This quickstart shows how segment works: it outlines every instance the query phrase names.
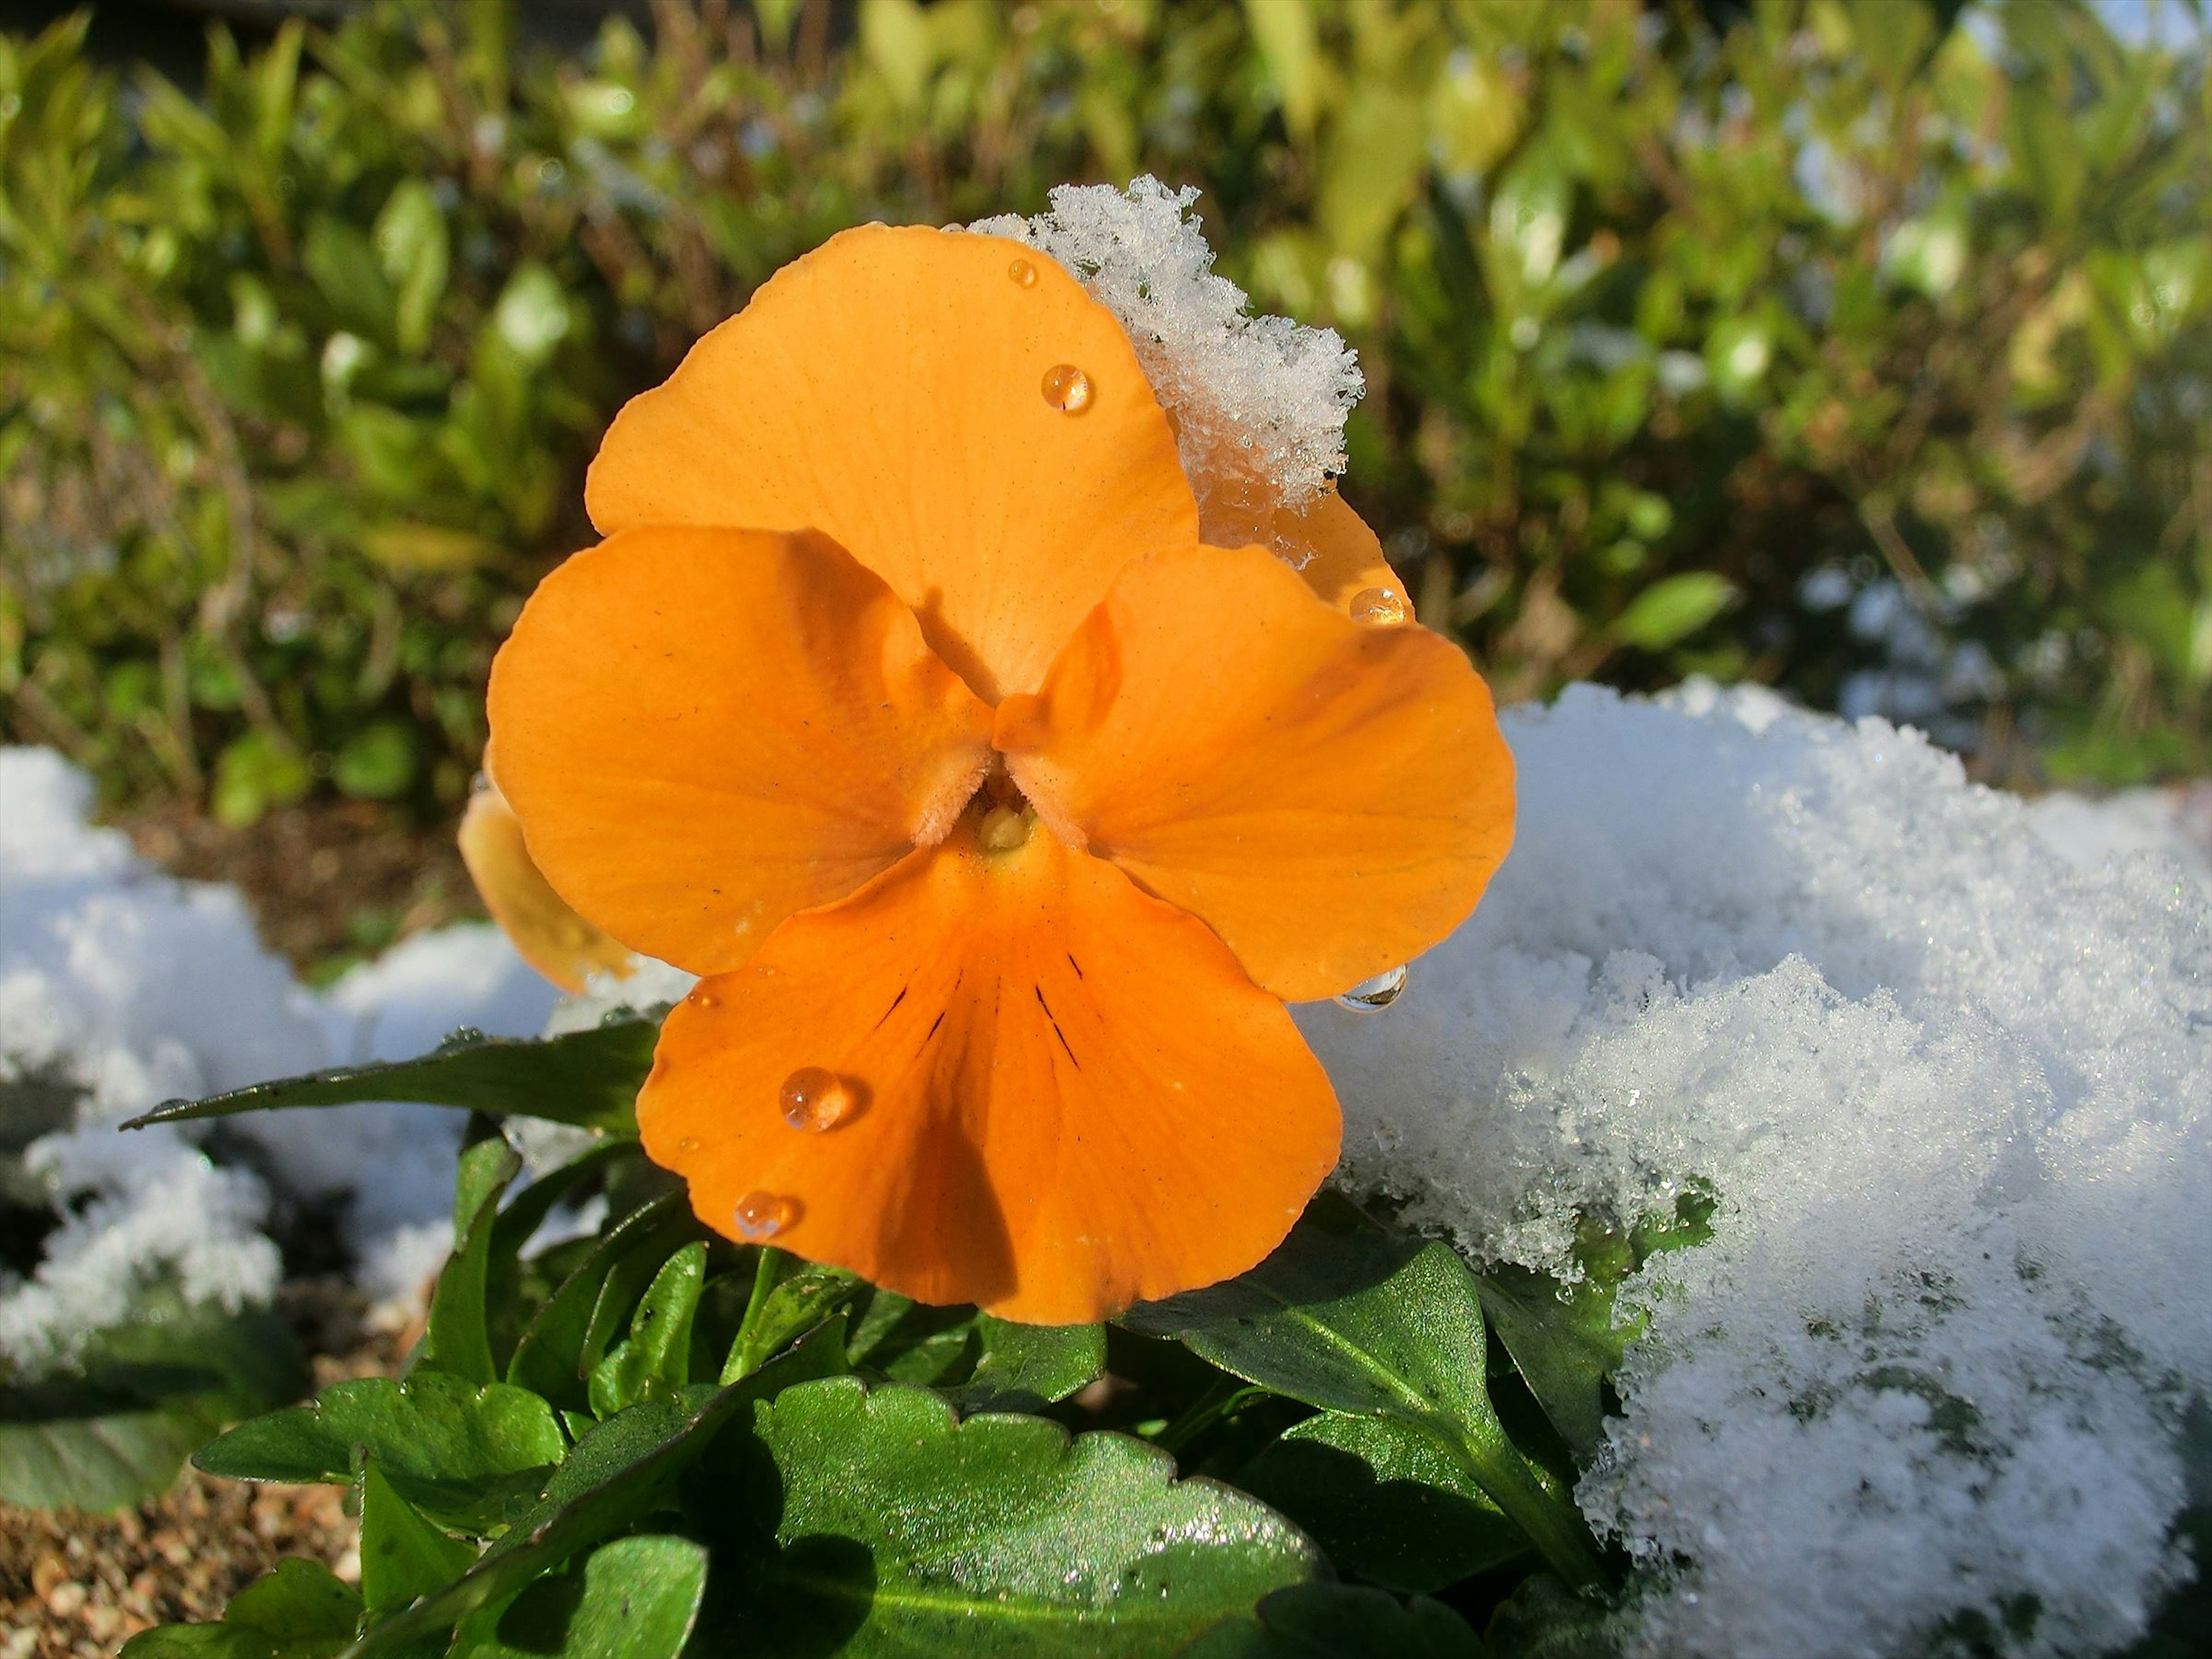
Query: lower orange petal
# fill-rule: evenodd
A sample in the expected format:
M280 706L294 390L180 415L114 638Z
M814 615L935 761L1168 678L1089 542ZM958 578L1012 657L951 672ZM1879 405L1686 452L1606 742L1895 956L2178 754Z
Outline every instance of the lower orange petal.
M1035 830L1012 851L985 851L973 810L942 845L915 854L847 901L786 921L744 968L706 981L670 1015L637 1109L646 1151L686 1178L701 1218L723 1233L774 1243L927 1303L975 1302L1001 1317L1038 1323L1079 1323L1245 1271L1279 1243L1336 1160L1341 1123L1333 1089L1279 1001L1258 989L1205 924L1140 891L1123 873ZM793 1079L813 1085L817 1129L787 1121L783 1094Z
M519 818L495 787L487 787L472 796L457 837L463 860L487 909L525 961L554 984L572 994L580 992L594 970L626 977L635 964L633 953L571 908L553 889L530 856Z

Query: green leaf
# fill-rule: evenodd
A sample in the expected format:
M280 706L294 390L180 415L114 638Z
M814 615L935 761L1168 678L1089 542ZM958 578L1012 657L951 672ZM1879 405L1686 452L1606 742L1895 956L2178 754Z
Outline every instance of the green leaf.
M707 1244L694 1241L663 1263L633 1316L629 1338L614 1349L592 1370L588 1389L592 1412L605 1419L656 1391L681 1389L689 1381L691 1332L705 1277Z
M507 1364L507 1380L530 1389L567 1409L584 1409L588 1404L585 1380L605 1349L592 1345L595 1312L611 1299L625 1313L669 1255L703 1232L682 1194L671 1194L639 1207L614 1224L567 1278L526 1328Z
M216 1309L185 1310L171 1292L148 1297L149 1318L97 1334L88 1346L76 1374L33 1383L0 1386L0 1500L32 1508L70 1506L96 1511L132 1504L168 1487L187 1455L226 1423L298 1395L307 1382L305 1363L287 1326L264 1310L229 1316Z
M1287 1587L1269 1595L1249 1614L1225 1620L1182 1650L1182 1659L1484 1659L1484 1645L1463 1618L1437 1601L1420 1596L1404 1605L1385 1591L1339 1583L1320 1583Z
M459 1157L455 1204L455 1246L434 1288L417 1368L441 1370L481 1384L496 1381L499 1372L491 1346L487 1310L488 1279L500 1197L521 1167L521 1158L503 1139L495 1135L466 1148Z
M804 1261L780 1251L764 1250L761 1257L761 1271L777 1275L763 1300L747 1310L746 1318L731 1347L720 1378L726 1384L757 1369L795 1337L809 1330L871 1288L856 1274L821 1264Z
M374 226L372 239L384 276L398 288L397 338L403 351L419 355L428 344L436 307L445 291L449 270L450 246L445 219L429 185L421 179L404 179L388 197Z
M1615 1285L1589 1279L1571 1286L1527 1269L1504 1263L1476 1276L1482 1304L1508 1352L1547 1415L1578 1459L1587 1461L1602 1443L1604 1435L1603 1380L1620 1365L1631 1332L1614 1329Z
M405 794L416 779L417 766L417 742L414 726L404 721L387 720L368 726L340 748L332 763L331 781L343 794L357 799L391 800Z
M1611 635L1620 643L1649 652L1663 651L1701 629L1736 602L1739 590L1728 579L1712 572L1690 571L1667 577L1643 589L1611 625Z
M850 1345L850 1357L855 1368L866 1368L895 1381L925 1386L939 1386L971 1370L977 1346L975 1309L963 1306L940 1307L916 1304L894 1292L873 1288L860 1305Z
M1244 1610L1266 1592L1325 1571L1310 1542L1257 1502L1212 1483L1174 1480L1172 1460L1140 1441L1105 1432L1074 1438L1044 1419L990 1413L961 1422L934 1393L836 1379L793 1388L754 1412L754 1437L717 1450L722 1510L737 1526L775 1527L738 1553L720 1651L835 1651L857 1658L959 1652L979 1659L1168 1654L1226 1613Z
M131 1659L329 1659L352 1638L362 1611L362 1597L319 1562L286 1557L270 1572L234 1595L220 1625L165 1626L142 1632L125 1644L120 1653Z
M587 1030L541 1041L483 1039L453 1042L416 1060L336 1068L252 1086L195 1102L174 1101L126 1124L126 1127L234 1115L246 1111L336 1106L362 1101L409 1101L565 1122L635 1138L635 1097L650 1067L658 1033L657 1021L623 1018Z
M409 1643L449 1629L472 1613L505 1600L577 1553L632 1526L659 1503L670 1482L704 1452L724 1425L752 1401L770 1399L793 1382L820 1376L823 1366L842 1364L842 1326L833 1320L831 1326L741 1383L718 1390L701 1385L686 1390L681 1400L654 1400L630 1408L588 1433L554 1474L539 1502L515 1522L458 1581L374 1628L345 1651L344 1659L364 1659L404 1650Z
M372 1457L366 1463L362 1495L360 1548L362 1597L372 1611L403 1606L444 1587L465 1571L476 1559L477 1551L438 1530L400 1496Z
M1053 1327L1018 1324L982 1315L975 1322L982 1350L970 1380L950 1396L963 1415L984 1411L1032 1412L1075 1394L1103 1373L1107 1359L1103 1325Z
M1459 1463L1427 1436L1395 1419L1326 1413L1292 1426L1240 1473L1236 1484L1279 1510L1311 1535L1337 1567L1390 1590L1433 1592L1528 1553L1528 1538L1493 1504Z
M1632 1620L1606 1601L1570 1590L1550 1575L1539 1573L1526 1579L1492 1615L1486 1632L1493 1659L1619 1659L1634 1632Z
M549 1472L566 1456L568 1444L547 1402L532 1393L500 1382L477 1386L446 1373L421 1370L404 1381L373 1378L337 1382L323 1389L313 1403L248 1420L201 1449L192 1459L197 1468L222 1478L301 1484L349 1484L363 1457L376 1462L384 1478L412 1504L458 1525L482 1527L504 1518L518 1496L535 1497Z
M1122 1322L1146 1334L1175 1336L1215 1365L1279 1393L1328 1410L1394 1418L1425 1435L1455 1462L1525 1531L1555 1569L1577 1583L1596 1582L1601 1570L1577 1511L1545 1491L1498 1421L1486 1389L1486 1329L1474 1275L1449 1245L1364 1232L1339 1236L1303 1223L1260 1267L1225 1285L1133 1310Z
M708 1551L689 1539L649 1534L618 1539L593 1551L580 1566L540 1579L522 1591L499 1615L488 1634L473 1637L465 1632L453 1649L455 1659L676 1659L688 1641L707 1587Z

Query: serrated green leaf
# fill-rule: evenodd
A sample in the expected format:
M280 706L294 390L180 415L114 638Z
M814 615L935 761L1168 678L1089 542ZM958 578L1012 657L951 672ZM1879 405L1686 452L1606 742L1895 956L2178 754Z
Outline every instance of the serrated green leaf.
M870 1290L865 1280L847 1271L794 1258L777 1250L762 1253L763 1270L777 1275L770 1289L757 1308L750 1308L729 1351L720 1379L726 1384L751 1372L797 1336L811 1329Z
M500 1374L491 1343L486 1304L489 1264L501 1194L522 1166L520 1158L504 1139L495 1136L466 1148L460 1157L456 1187L454 1249L439 1275L430 1301L417 1368L443 1370L480 1384L495 1381Z
M1172 1460L1139 1440L1106 1432L1075 1437L1044 1419L992 1413L963 1421L933 1392L842 1378L793 1387L754 1411L752 1439L730 1441L716 1455L726 1526L761 1528L732 1555L736 1571L712 1634L726 1650L834 1650L854 1659L960 1652L977 1659L1161 1656L1269 1591L1326 1571L1310 1541L1258 1502L1211 1482L1174 1480Z
M289 1328L265 1310L228 1315L217 1309L186 1310L167 1291L151 1296L139 1322L99 1334L92 1339L74 1376L0 1387L0 1500L32 1508L69 1506L105 1510L138 1501L168 1486L186 1457L226 1423L298 1395L308 1381L305 1364Z
M1579 1583L1595 1583L1601 1572L1579 1513L1545 1490L1499 1422L1486 1389L1486 1328L1474 1274L1449 1245L1364 1232L1339 1235L1307 1222L1259 1267L1224 1285L1133 1310L1123 1322L1144 1334L1175 1336L1217 1366L1270 1389L1328 1410L1394 1418L1431 1438L1525 1532L1557 1571Z
M414 1641L447 1631L479 1610L503 1601L580 1552L635 1524L662 1499L671 1482L706 1450L721 1427L752 1401L769 1399L794 1380L817 1376L823 1363L842 1364L842 1324L834 1320L830 1327L749 1379L720 1390L702 1384L686 1390L680 1400L656 1400L632 1407L586 1434L550 1480L539 1502L515 1522L458 1581L368 1632L343 1652L343 1659L366 1659L402 1652Z
M1237 1485L1279 1510L1312 1535L1337 1567L1385 1589L1402 1592L1433 1592L1529 1553L1526 1534L1498 1510L1459 1463L1428 1437L1395 1419L1323 1413L1287 1430L1236 1477Z
M482 1636L465 1632L454 1645L453 1659L675 1659L690 1638L707 1585L708 1551L686 1538L648 1534L616 1540L598 1548L578 1567L540 1579L520 1593Z
M588 1389L592 1411L604 1419L647 1397L652 1392L678 1390L689 1382L691 1330L705 1278L707 1245L695 1241L668 1258L659 1269L633 1316L629 1336L592 1369Z
M321 1564L296 1557L280 1559L274 1569L234 1595L220 1625L167 1626L143 1632L125 1644L118 1659L329 1659L352 1638L363 1608L362 1595Z
M1339 1583L1318 1583L1285 1588L1268 1595L1249 1614L1225 1620L1182 1650L1182 1659L1484 1659L1485 1648L1474 1632L1459 1614L1437 1601L1418 1596L1405 1605L1383 1590Z
M984 1411L1031 1412L1068 1397L1097 1378L1104 1370L1107 1355L1103 1325L1049 1327L1018 1324L979 1315L975 1327L981 1350L971 1378L949 1396L963 1415Z
M500 1383L478 1386L448 1374L422 1370L402 1382L374 1378L341 1382L324 1389L313 1403L251 1419L204 1448L193 1457L196 1468L224 1478L291 1483L350 1483L362 1455L375 1460L385 1477L410 1503L457 1525L484 1527L503 1519L520 1497L533 1496L568 1452L568 1443L546 1401L526 1390Z
M400 1607L441 1589L465 1572L476 1559L477 1551L438 1530L400 1496L373 1457L366 1461L362 1493L360 1548L362 1597L371 1612Z
M658 1032L657 1021L623 1018L592 1029L541 1041L485 1039L453 1042L415 1060L335 1068L242 1089L196 1101L173 1101L123 1126L130 1127L234 1115L246 1111L330 1107L364 1101L407 1101L566 1122L635 1139L635 1100L650 1066Z

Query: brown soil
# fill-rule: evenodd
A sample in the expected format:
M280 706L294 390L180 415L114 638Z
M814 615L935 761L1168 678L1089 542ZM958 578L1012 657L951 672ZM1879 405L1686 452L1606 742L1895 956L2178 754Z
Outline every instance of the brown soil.
M261 937L304 974L320 979L422 928L484 914L460 860L450 823L427 829L392 809L363 802L317 801L276 811L247 829L229 829L193 811L173 806L144 811L121 820L140 854L171 872L187 878L231 883L241 890L252 907Z
M216 1622L232 1595L286 1556L302 1556L326 1564L349 1582L358 1583L358 1521L346 1513L344 1487L240 1484L202 1475L187 1466L169 1492L136 1507L106 1514L25 1510L0 1503L0 1659L106 1659L127 1638L155 1624ZM299 1280L280 1293L279 1305L313 1353L315 1387L353 1376L395 1374L411 1335L366 1328L361 1297L340 1280Z

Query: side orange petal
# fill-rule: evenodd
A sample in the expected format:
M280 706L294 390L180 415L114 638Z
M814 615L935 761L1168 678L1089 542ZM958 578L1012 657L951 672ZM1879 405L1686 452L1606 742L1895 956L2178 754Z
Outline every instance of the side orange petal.
M913 615L881 580L822 536L673 527L623 532L574 556L540 583L495 662L488 702L500 784L522 823L531 857L567 904L632 949L703 975L742 964L787 915L842 897L947 829L987 768L990 713L926 645Z
M570 908L552 888L530 856L520 822L496 786L483 787L471 797L458 834L459 848L475 887L492 917L526 962L553 983L572 994L582 991L588 975L596 971L626 977L635 963L632 953Z
M931 645L987 700L1036 686L1061 641L1133 554L1195 538L1196 509L1168 422L1117 320L1052 259L1006 239L880 224L843 232L775 275L740 313L698 341L667 383L630 401L614 422L588 473L586 506L603 532L647 524L699 524L824 532L882 576L920 616ZM1082 376L1048 398L1047 378L1062 368Z
M1376 534L1333 489L1316 499L1302 514L1278 509L1267 528L1277 550L1287 556L1286 562L1304 557L1297 572L1319 598L1337 610L1352 613L1357 602L1366 615L1385 614L1393 601L1410 617L1413 607L1401 581L1388 562Z
M1130 565L1057 659L1042 694L1001 704L995 732L1015 780L1054 830L1128 872L1149 891L1206 920L1260 985L1291 1000L1333 995L1404 962L1442 939L1471 912L1511 842L1514 770L1485 684L1454 645L1418 625L1364 626L1320 601L1297 574L1263 550L1199 547L1155 555Z
M705 981L670 1015L637 1109L646 1151L685 1178L702 1219L732 1237L763 1237L927 1303L976 1302L1000 1317L1039 1323L1085 1322L1244 1271L1277 1244L1336 1161L1341 1123L1332 1087L1278 1000L1256 989L1206 926L1138 890L1122 873L1036 832L1012 852L981 851L972 811L945 845L915 856L844 903L787 921L746 969ZM828 1129L794 1127L782 1110L787 1082L813 1067L835 1079L846 1112Z

